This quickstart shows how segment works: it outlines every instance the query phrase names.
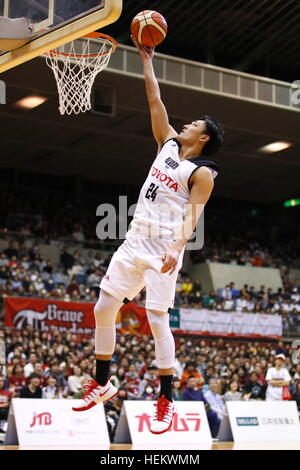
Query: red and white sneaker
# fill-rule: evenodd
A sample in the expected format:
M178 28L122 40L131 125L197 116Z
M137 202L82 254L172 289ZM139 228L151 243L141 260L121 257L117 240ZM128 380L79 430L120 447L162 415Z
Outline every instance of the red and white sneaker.
M101 402L103 402L113 398L118 393L118 389L108 380L104 386L100 386L95 380L90 380L84 385L85 393L82 399L82 402L79 407L72 407L73 411L85 411L91 408Z
M174 401L168 401L163 394L162 397L159 397L154 405L156 409L154 414L150 420L150 432L154 434L161 434L167 431L171 428L173 417L175 413L175 408Z

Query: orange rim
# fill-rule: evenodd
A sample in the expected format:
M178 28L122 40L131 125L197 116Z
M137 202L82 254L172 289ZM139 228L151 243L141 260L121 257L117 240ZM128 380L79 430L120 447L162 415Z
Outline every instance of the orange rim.
M117 41L113 38L103 33L93 32L92 32L82 37L85 38L104 39L109 41L112 45L113 46L111 50L104 52L96 54L74 54L66 53L55 50L54 49L47 52L46 54L53 55L65 56L82 58L104 56L110 54L114 52L117 46Z

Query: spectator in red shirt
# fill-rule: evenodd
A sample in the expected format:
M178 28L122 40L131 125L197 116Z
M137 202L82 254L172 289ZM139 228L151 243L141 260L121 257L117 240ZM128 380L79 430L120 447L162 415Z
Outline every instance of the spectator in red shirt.
M74 291L76 291L80 297L80 289L78 284L75 278L72 278L71 282L67 288L66 290L67 294L72 295Z
M5 380L3 376L0 376L0 420L7 420L9 408L11 397L11 393L7 390L4 389Z
M265 374L262 372L262 368L260 364L258 362L255 367L255 371L257 375L257 380L263 384L266 384Z
M263 260L259 252L257 252L259 251L255 252L253 257L252 260L252 266L259 267L261 267L263 264Z
M75 374L74 373L75 362L77 358L74 359L72 355L72 353L68 353L66 357L66 360L61 363L60 366L60 367L63 371L65 376L68 377L71 375Z
M21 389L26 385L26 377L25 377L23 368L21 364L16 364L13 368L12 373L13 374L9 376L9 385L14 387L14 395L15 397L19 397Z
M149 365L150 366L152 362L152 358L150 357L146 357L145 362L145 363L141 368L139 371L139 375L140 379L143 379L145 372L149 369Z
M238 379L239 391L242 391L245 384L247 383L248 379L247 375L243 367L239 367L237 374L238 374Z
M19 263L16 256L12 256L8 264L11 268L15 268L17 267Z
M125 379L127 383L128 396L133 399L134 398L139 397L139 387L140 381L139 376L136 370L136 367L134 363L133 363L129 365L129 369L127 373L125 373Z

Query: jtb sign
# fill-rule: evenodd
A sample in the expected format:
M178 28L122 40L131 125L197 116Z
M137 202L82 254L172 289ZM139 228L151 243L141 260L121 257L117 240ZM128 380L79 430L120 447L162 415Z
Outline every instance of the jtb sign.
M52 424L52 419L51 414L47 412L45 412L38 414L34 413L33 416L33 420L31 424L30 425L31 428L37 425L41 425L39 426L45 425L47 426Z
M63 447L67 448L86 449L109 449L110 443L104 411L103 402L92 409L85 412L84 416L71 410L73 406L78 406L80 400L71 400L59 399L55 400L43 399L25 399L17 398L12 400L9 414L8 425L8 429L5 438L5 443L13 445L18 444L23 448L29 448L32 446L43 448L51 447L59 449Z

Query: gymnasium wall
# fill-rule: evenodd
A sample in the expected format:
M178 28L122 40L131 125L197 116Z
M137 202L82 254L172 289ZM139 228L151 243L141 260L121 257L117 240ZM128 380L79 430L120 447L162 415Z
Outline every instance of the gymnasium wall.
M246 284L250 286L254 286L256 290L259 290L260 286L264 284L267 288L270 287L277 292L278 287L283 287L279 269L273 268L242 266L218 263L210 263L192 264L186 256L184 261L183 270L188 273L191 280L194 281L198 279L201 280L203 292L208 292L211 290L216 290L223 287L230 282L234 282L237 289L241 289Z
M290 269L289 273L292 280L296 280L295 281L300 279L300 269Z

